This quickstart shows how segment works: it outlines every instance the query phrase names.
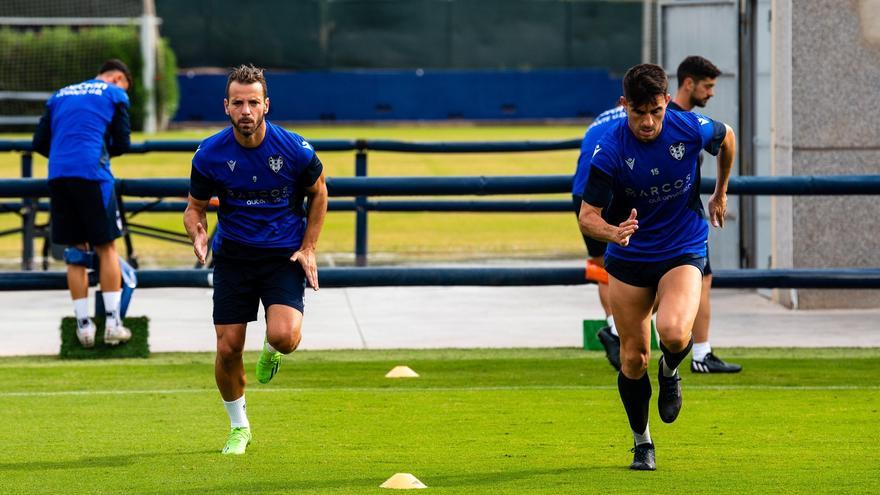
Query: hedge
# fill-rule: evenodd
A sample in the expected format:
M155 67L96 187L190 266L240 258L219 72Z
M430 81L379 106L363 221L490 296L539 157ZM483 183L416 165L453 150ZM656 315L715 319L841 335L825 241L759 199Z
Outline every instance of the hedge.
M142 62L137 25L123 26L74 28L66 27L48 27L37 30L25 30L6 28L0 29L0 91L41 91L52 92L67 85L77 83L95 76L100 66L106 59L115 58L122 60L131 68L134 84L130 91L132 124L136 131L142 128L145 104L145 92L142 75ZM158 57L156 83L156 96L160 122L168 122L177 108L178 90L176 76L176 58L166 39L161 39L158 45Z

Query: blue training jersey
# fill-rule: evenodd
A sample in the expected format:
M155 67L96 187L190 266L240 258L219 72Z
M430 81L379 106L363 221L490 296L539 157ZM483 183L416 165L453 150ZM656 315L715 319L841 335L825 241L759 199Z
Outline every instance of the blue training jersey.
M208 200L215 194L219 197L218 228L212 247L216 255L240 258L253 258L268 254L289 256L300 247L306 227L306 213L304 207L305 189L313 185L320 177L323 167L312 146L301 136L265 121L266 134L261 144L254 148L244 148L235 139L231 126L202 141L193 157L190 193L195 199Z
M589 176L590 163L593 152L599 140L613 123L620 119L626 118L626 113L623 106L617 106L617 107L607 110L598 115L586 130L582 143L572 186L572 194L576 196L581 196Z
M627 248L609 242L606 256L628 261L643 262L662 261L686 254L705 255L708 235L708 224L703 216L699 193L698 157L702 148L716 156L726 133L725 125L693 112L680 112L667 108L659 137L648 143L640 142L630 130L626 119L619 120L603 135L594 151L591 162L593 170L584 191L584 199L591 205L608 209L604 214L610 223L616 225L628 218L632 208L636 209L640 227L631 238ZM611 204L604 204L611 197Z
M65 177L99 181L113 181L109 158L129 149L128 94L118 86L96 79L65 87L56 92L46 103L46 113L50 121L51 140L49 149L48 180Z

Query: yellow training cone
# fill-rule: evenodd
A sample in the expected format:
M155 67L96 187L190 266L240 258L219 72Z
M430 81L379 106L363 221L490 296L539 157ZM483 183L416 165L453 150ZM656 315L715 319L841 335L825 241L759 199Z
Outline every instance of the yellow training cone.
M416 372L407 366L396 366L385 375L386 378L414 378L419 376Z
M428 487L410 473L397 473L380 485L381 488L398 489L419 489L426 488Z

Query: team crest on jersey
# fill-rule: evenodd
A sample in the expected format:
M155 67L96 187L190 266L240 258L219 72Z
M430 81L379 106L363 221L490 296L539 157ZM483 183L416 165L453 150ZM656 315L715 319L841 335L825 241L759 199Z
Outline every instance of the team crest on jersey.
M284 163L283 157L280 155L273 155L268 158L268 164L270 168L273 172L278 173L282 167Z
M632 170L633 170L635 162L635 159L633 158L626 158L625 161L626 165Z
M227 160L227 164L230 170L230 171L234 171L235 165L236 167L236 161L234 160Z
M679 143L670 146L669 148L671 156L677 160L681 160L684 156L685 152L685 148L684 143L679 142Z

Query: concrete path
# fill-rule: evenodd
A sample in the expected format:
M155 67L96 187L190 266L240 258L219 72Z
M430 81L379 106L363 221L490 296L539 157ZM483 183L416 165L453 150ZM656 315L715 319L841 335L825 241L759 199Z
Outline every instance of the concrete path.
M330 289L307 293L303 349L534 347L582 347L581 320L602 317L595 286L560 286L556 287L426 287ZM714 347L880 347L880 309L791 311L777 305L751 290L715 290L712 295L713 317L711 341ZM214 351L214 335L211 319L211 289L137 289L129 314L150 317L151 351ZM60 346L59 321L73 311L66 291L38 292L0 292L0 355L57 355ZM251 324L246 349L260 349L266 325L260 320Z

